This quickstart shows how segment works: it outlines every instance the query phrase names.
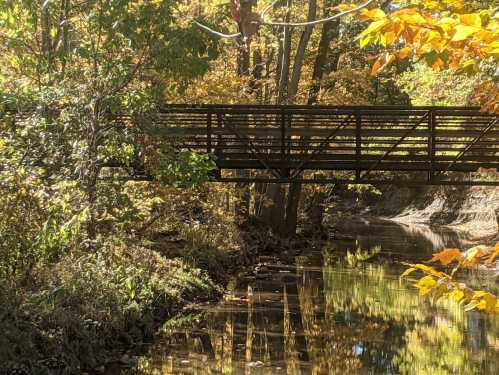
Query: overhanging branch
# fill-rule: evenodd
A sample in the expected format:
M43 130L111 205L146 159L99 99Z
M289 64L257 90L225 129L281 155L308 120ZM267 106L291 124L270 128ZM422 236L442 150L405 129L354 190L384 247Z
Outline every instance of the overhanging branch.
M369 0L360 6L353 8L323 19L313 21L305 22L290 23L286 22L276 22L274 21L264 22L261 24L275 26L300 27L315 26L321 24L327 23L350 14L357 12L365 8L375 1L373 0Z
M242 33L226 34L222 33L212 29L209 27L197 21L194 21L194 24L216 36L221 38L228 39L236 39L242 36Z

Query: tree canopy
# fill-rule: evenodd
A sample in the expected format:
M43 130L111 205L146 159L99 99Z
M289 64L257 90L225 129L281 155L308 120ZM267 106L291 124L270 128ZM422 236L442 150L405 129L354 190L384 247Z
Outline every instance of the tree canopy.
M372 74L377 74L398 59L411 59L424 62L434 69L450 68L460 73L481 74L489 77L477 90L477 95L480 100L484 110L499 113L499 108L497 64L499 60L499 5L492 2L453 0L419 0L417 1L391 1L387 9L377 8L361 11L360 19L371 22L359 36L360 46L379 45L386 50L376 58L372 68Z

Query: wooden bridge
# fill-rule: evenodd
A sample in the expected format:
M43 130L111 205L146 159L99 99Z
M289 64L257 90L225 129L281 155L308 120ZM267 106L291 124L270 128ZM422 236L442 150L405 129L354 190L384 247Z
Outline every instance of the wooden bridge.
M293 182L326 183L330 182L404 184L499 185L496 172L483 179L484 174L476 171L499 169L499 116L480 112L479 108L459 107L372 107L366 106L344 107L316 106L211 105L190 106L186 105L170 105L163 108L154 116L152 130L155 135L176 141L180 147L213 155L219 169L214 178L219 181L236 182Z

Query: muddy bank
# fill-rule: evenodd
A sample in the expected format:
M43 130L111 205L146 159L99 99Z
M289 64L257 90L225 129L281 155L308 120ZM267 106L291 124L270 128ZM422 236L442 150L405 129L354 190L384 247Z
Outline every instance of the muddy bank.
M463 237L473 242L492 240L499 237L499 187L467 187L433 186L431 187L383 187L376 189L357 191L343 187L338 188L333 193L328 207L332 212L336 211L344 215L363 215L367 217L380 217L404 224L416 224L445 227L458 232Z

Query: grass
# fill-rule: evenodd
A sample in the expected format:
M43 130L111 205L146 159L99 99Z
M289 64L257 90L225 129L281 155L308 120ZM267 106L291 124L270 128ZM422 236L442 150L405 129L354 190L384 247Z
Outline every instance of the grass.
M0 289L0 345L0 362L5 370L12 366L22 364L37 374L48 373L50 366L70 369L76 374L81 369L91 369L117 356L125 348L151 338L156 328L167 318L188 302L212 299L220 294L221 290L206 273L179 259L166 259L153 250L135 246L126 246L120 242L106 245L99 253L93 255L83 254L67 256L54 266L36 269L36 285L17 285L3 280Z

